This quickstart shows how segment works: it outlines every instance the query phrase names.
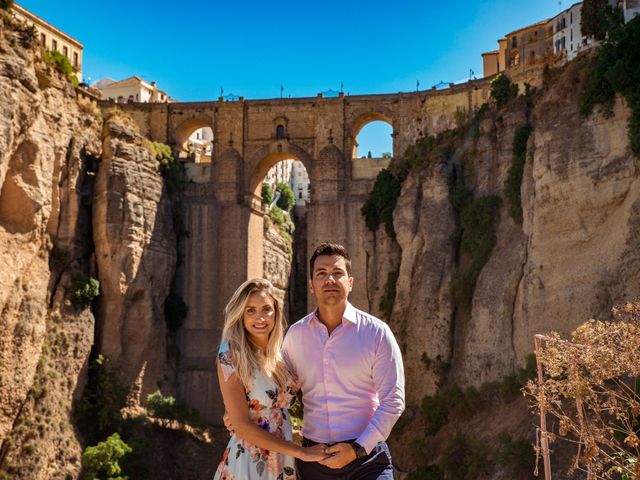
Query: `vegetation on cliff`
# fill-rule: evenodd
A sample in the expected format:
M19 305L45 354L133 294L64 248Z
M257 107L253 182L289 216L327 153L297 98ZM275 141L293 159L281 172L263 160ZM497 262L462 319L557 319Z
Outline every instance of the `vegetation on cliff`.
M454 275L453 284L454 297L457 305L468 311L470 309L476 282L482 269L489 259L494 246L496 242L495 223L497 211L501 204L500 196L492 195L474 196L473 192L462 183L454 185L451 198L453 205L458 213L459 226L455 236L459 243L461 252L463 256Z
M532 132L531 124L527 123L517 129L514 135L513 146L513 159L511 167L509 169L508 176L504 186L504 194L509 204L509 212L512 218L518 223L522 223L523 218L521 194L521 187L527 153L527 141Z
M591 114L596 105L601 105L604 115L611 115L616 93L624 96L631 111L631 115L628 122L628 131L630 147L635 156L640 158L640 15L623 25L620 21L609 27L608 36L598 53L596 62L589 76L587 86L581 98L581 112L584 116Z

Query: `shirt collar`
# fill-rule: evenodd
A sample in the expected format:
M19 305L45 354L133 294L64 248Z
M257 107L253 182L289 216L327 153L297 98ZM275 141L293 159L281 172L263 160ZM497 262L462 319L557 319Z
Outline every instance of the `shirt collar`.
M357 311L353 305L348 301L344 312L343 317L343 323L345 319L346 320L352 323L357 324ZM316 321L320 322L318 315L318 307L313 312L313 317Z

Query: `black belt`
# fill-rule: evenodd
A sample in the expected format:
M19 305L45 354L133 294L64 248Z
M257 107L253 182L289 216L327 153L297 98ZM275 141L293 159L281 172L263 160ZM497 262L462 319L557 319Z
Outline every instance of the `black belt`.
M322 443L324 442L317 442L306 437L303 437L302 441L302 445L303 447L307 447L317 445ZM333 445L339 443L347 443L351 444L357 441L355 440L357 439L350 439L346 440L342 440L331 442L326 443L326 445Z

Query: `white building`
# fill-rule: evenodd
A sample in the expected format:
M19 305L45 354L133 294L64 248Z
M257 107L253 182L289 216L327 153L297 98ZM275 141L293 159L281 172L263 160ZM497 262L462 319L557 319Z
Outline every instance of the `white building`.
M581 14L582 2L578 2L565 10L551 20L553 27L553 51L555 55L566 54L566 60L569 61L576 57L582 51L591 48L597 44L593 39L582 35L581 30Z
M103 100L111 100L117 103L139 102L144 103L164 103L174 101L166 93L158 88L155 82L148 82L137 76L134 76L120 81L116 81L110 78L105 78L95 82L92 86L97 88L101 91Z
M291 159L279 162L270 169L265 177L264 182L269 184L275 190L277 183L286 183L292 190L296 199L296 206L304 206L310 199L310 182L308 174L302 162Z
M640 14L640 0L623 0L623 10L625 23L627 23L636 16Z

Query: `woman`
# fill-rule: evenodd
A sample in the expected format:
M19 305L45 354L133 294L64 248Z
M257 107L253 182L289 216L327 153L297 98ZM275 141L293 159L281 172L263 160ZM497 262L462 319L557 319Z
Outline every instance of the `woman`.
M284 335L284 321L281 301L276 297L273 285L265 279L254 279L245 282L237 289L225 309L225 322L217 363L218 376L226 410L234 432L213 480L295 480L294 457L307 461L317 461L326 458L323 445L305 448L292 443L292 432L287 410L293 398L292 382L281 355L280 350Z

